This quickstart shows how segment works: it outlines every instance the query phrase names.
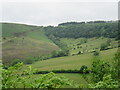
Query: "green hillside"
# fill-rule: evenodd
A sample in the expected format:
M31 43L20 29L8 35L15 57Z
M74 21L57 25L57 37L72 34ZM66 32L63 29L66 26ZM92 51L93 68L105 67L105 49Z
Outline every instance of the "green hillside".
M93 60L94 58L94 57L93 53L87 53L89 54L85 54L73 56L69 56L57 58L45 60L43 61L39 61L29 65L31 66L39 71L45 71L60 70L80 70L81 66L84 65L88 66L88 68L90 68ZM83 74L75 73L58 73L55 75L59 76L63 76L70 80L71 82L72 80L75 85L79 85L82 84L86 89L86 85L89 83L83 78ZM117 48L113 48L115 49L111 49L103 51L100 52L100 59L108 62L111 64L113 63L114 54L117 52ZM37 74L32 76L34 77L32 78L36 77L40 77L41 75L42 74ZM84 75L89 78L90 78L90 75L88 74ZM35 79L29 79L31 80L27 82L30 82L34 80ZM26 66L26 64L24 67L25 70Z
M86 66L90 67L94 56L93 57L93 53L87 53L89 54L84 54L73 56L60 57L58 58L50 59L42 61L39 61L32 64L30 65L34 68L36 68L41 71L48 70L46 71L51 70L49 71L54 70L62 70L62 69L66 70L70 69L74 70L75 69L79 70L82 65L86 65ZM117 50L117 48L113 49L107 50L104 51L101 51L100 54L101 59L108 61L111 63L112 63L112 61L113 57Z
M7 23L1 23L2 25L2 37L13 37L17 35L15 34L19 32L21 35L25 35L20 32L22 32L26 33L24 32L32 30L36 28L36 26L31 26L23 24Z
M95 37L93 38L80 38L76 39L72 38L61 38L61 42L65 43L65 45L66 43L70 51L70 55L74 55L80 53L89 53L95 51L99 51L101 47L102 44L110 44L106 47L110 48L114 48L118 47L118 41L115 41L115 38L110 38L98 37L100 38Z
M20 24L16 24L6 23L4 24L2 24L2 29L3 39L2 43L3 47L2 49L3 55L3 63L8 63L13 60L15 59L19 59L23 60L29 57L33 57L38 56L51 54L50 53L55 50L60 50L58 46L53 43L50 39L48 39L46 35L45 35L43 30L42 27L32 26Z
M44 33L43 29L41 28L39 29L38 29L35 31L29 32L27 33L27 37L33 38L34 39L43 41L47 42L51 42L51 43L53 42L49 39L47 37Z

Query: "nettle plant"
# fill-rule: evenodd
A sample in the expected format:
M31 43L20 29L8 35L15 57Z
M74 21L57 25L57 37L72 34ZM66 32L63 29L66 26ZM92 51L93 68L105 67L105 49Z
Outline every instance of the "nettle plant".
M36 70L31 68L31 66L27 66L29 67L25 70L23 70L23 63L19 63L15 65L11 67L10 67L7 69L1 69L2 71L2 88L22 88L20 87L25 88L60 88L65 86L66 85L71 86L72 84L70 83L73 83L64 77L60 77L56 76L53 72L39 76L34 77L34 73L36 73ZM28 80L32 80L33 81L28 81Z

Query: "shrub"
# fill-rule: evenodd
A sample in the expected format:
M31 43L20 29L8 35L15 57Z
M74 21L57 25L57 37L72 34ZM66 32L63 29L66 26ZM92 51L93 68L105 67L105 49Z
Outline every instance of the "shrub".
M23 62L26 64L32 64L34 61L35 60L29 59L28 59Z
M13 66L18 63L23 62L19 59L14 59L11 64Z
M102 44L101 43L100 50L107 50L107 45L106 44Z
M93 52L94 57L95 56L98 56L100 54L98 53L100 52L97 51Z
M82 73L86 73L88 71L88 67L84 65L82 67L81 65L80 72Z
M52 56L51 57L53 58L58 56L58 55L57 51L53 51L51 54Z
M89 84L89 88L119 88L118 81L113 80L110 74L109 75L105 75L102 80L94 84Z
M107 62L103 62L105 61L101 60L97 57L94 58L96 59L94 59L92 64L91 71L92 81L95 82L101 81L104 75L106 74L110 74L110 64Z
M1 77L0 75L0 79L2 79L2 83L2 87L3 89L6 88L20 88L21 85L23 89L24 88L50 88L48 89L55 88L60 88L66 86L66 85L71 86L73 85L69 80L64 77L59 77L55 75L56 74L52 72L47 74L42 75L39 77L33 77L33 74L37 71L33 69L32 70L31 66L28 66L28 68L20 73L19 71L23 69L23 63L19 63L15 65L11 67L10 67L7 69L1 69L0 67L0 71L2 71L2 78ZM25 76L26 77L21 76L25 74L27 73L27 77ZM32 81L30 82L27 80L31 79Z

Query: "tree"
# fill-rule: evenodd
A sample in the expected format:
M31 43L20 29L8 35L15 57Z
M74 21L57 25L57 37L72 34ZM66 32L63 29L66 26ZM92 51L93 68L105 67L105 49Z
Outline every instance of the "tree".
M105 74L110 74L110 64L108 62L104 62L104 61L99 59L99 57L94 57L93 63L92 64L91 71L92 81L96 83L97 82L102 80Z
M59 56L58 55L57 51L52 51L51 56L52 54L52 58Z
M80 69L81 74L82 73L84 73L88 72L88 67L84 65L82 65Z
M110 74L108 75L104 75L103 80L100 81L94 84L89 84L89 88L119 88L118 81L114 81L116 80L112 79L112 76Z
M100 54L98 53L100 52L97 51L93 52L94 57L95 56L98 56Z
M100 50L107 50L108 44L106 43L102 43L100 47Z

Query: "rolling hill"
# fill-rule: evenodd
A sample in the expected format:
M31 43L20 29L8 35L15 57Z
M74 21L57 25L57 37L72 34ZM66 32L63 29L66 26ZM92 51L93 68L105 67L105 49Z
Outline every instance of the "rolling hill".
M86 53L88 54L84 54L73 56L69 56L56 58L40 61L38 61L30 65L32 66L32 67L37 69L41 71L46 71L50 70L48 71L57 70L69 70L67 69L75 70L75 69L79 70L82 65L86 65L86 66L90 67L93 59L94 57L93 53ZM115 49L111 49L103 51L100 52L100 57L101 59L109 62L112 63L114 55L117 51L117 48L113 48Z
M50 53L55 50L60 50L60 48L56 45L49 39L48 39L44 33L44 30L43 32L42 27L33 26L21 24L5 23L3 23L2 26L2 32L3 38L2 47L3 45L2 49L3 63L11 63L9 62L15 59L19 59L24 60L26 58L31 56L32 57L37 56L46 55Z

